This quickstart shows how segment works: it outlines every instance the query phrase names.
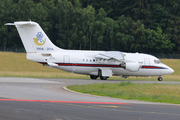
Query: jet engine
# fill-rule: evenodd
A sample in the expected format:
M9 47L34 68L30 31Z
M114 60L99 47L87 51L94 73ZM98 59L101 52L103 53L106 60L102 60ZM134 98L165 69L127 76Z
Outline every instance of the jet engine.
M120 67L125 68L123 69L127 70L131 72L135 72L138 71L140 67L139 63L135 62L126 62L128 63L122 62L120 65Z

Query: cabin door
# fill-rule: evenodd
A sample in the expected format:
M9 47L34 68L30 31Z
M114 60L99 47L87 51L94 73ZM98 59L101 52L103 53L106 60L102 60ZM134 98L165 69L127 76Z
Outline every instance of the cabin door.
M144 65L150 65L150 61L149 58L145 58L144 61Z
M65 55L63 59L63 62L66 63L70 63L70 57L67 55Z

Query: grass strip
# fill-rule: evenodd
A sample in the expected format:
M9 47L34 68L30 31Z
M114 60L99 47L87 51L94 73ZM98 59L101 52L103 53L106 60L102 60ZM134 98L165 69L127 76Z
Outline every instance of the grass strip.
M115 98L128 99L145 101L156 102L167 103L180 104L180 85L178 84L155 84L157 83L151 84L138 84L130 82L122 82L118 83L104 83L98 84L98 83L83 85L75 85L67 86L68 89L79 92L102 96L107 96Z
M26 54L24 53L3 52L2 52L0 52L1 59L0 60L0 77L21 77L48 78L57 78L76 79L90 79L90 77L86 75L82 75L78 74L70 73L60 70L54 68L50 68L26 59ZM163 81L180 81L180 60L170 59L161 59L161 61L169 66L175 70L175 71L173 74L162 76L163 77ZM119 76L113 76L107 79L110 80L136 80L157 81L158 76L149 78L147 77L134 77L122 78Z

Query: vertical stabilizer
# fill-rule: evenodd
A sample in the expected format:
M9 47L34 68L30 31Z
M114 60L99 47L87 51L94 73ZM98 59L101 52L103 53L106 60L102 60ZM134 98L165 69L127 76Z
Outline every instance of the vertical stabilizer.
M30 21L22 21L20 22L8 23L4 25L15 25L21 38L23 44L27 53L39 53L54 52L58 50L62 50L56 46L52 43L48 37L39 25L38 23Z

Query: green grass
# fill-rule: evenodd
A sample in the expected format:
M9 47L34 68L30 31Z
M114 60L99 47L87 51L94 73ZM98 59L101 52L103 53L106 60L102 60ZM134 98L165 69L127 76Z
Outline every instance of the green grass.
M89 77L85 75L81 75L70 73L60 70L54 68L50 68L41 64L31 61L30 61L26 59L26 55L25 53L21 53L5 52L0 52L1 59L0 60L0 76L3 77L27 77L44 78L66 78L85 79L89 78Z
M51 78L58 78L77 79L90 79L90 77L86 75L82 75L78 74L70 73L56 69L41 65L41 64L30 61L26 59L26 54L24 53L3 52L0 52L0 77L26 77ZM169 66L175 70L176 71L172 74L163 76L163 81L180 81L180 60L170 59L162 59L161 61ZM109 80L153 80L157 81L157 77L150 77L152 78L144 77L137 77L139 78L133 77L128 77L127 79L119 77L120 76L112 76L114 77L110 77Z
M170 85L148 84L136 84L125 82L116 84L105 83L101 84L85 85L81 86L81 85L68 86L69 89L81 92L93 94L113 97L127 99L134 99L146 101L162 102L171 103L175 103L179 104L180 102L180 85ZM1 52L0 52L0 77L25 77L46 78L57 78L78 79L90 79L89 76L85 75L81 75L72 73L65 72L60 70L41 65L41 64L30 61L26 59L26 54L24 53ZM180 60L172 59L161 59L162 62L167 65L174 69L176 71L172 74L163 76L164 81L180 81ZM111 80L153 80L157 81L157 77L150 77L152 78L144 77L130 77L126 79L118 76L114 76L109 78Z
M180 104L180 86L179 84L175 85L176 84L171 85L167 84L137 84L129 82L122 82L118 83L104 83L100 84L94 83L96 84L80 85L75 85L67 86L68 89L83 93L94 94L92 95L109 96L115 98L129 99L155 102L169 103Z

